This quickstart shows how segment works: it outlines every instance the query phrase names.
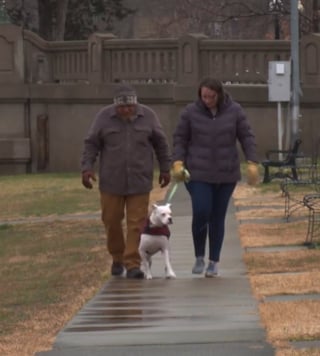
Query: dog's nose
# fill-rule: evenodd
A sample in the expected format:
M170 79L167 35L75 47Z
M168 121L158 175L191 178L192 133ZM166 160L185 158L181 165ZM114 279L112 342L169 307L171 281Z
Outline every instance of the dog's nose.
M171 217L168 219L168 223L171 224L173 223L173 221Z

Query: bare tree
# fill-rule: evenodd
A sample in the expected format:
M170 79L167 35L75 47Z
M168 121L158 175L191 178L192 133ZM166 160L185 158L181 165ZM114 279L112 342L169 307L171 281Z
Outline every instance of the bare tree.
M67 15L67 23L65 35L65 39L83 39L88 37L92 33L97 31L104 32L110 32L114 29L114 21L123 19L134 12L133 9L127 7L123 4L123 0L93 0L89 1L85 0L69 0L69 7Z
M319 0L301 0L300 3L300 30L302 34L310 33L311 32L315 33L319 33L320 28L319 25L319 20L320 4Z
M106 31L110 32L116 29L120 33L121 27L126 28L125 37L177 37L189 32L201 32L212 38L231 39L250 39L254 38L281 39L290 39L290 0L147 0L6 0L8 11L13 22L38 33L46 39L54 40L87 38L90 33L97 31ZM301 35L313 32L319 32L319 0L300 0L300 31ZM133 8L137 8L136 14Z
M13 23L36 32L42 37L47 40L84 39L97 30L102 31L112 31L115 20L122 19L135 11L123 5L123 0L7 0L9 14Z
M146 21L145 18L149 17L149 37L174 37L179 36L187 32L201 32L212 38L236 39L257 38L280 39L288 39L290 36L290 0L163 0L160 2L157 0L140 0L139 9L140 18L139 21ZM301 33L317 32L318 16L318 0L301 0L304 11L300 12Z

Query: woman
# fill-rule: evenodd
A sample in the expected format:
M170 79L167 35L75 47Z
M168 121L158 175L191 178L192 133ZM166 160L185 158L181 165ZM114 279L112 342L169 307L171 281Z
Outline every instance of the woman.
M192 233L196 260L192 270L195 275L203 273L205 266L205 252L207 233L209 238L209 261L205 273L205 277L213 277L218 275L218 265L225 232L225 220L228 204L237 182L241 179L240 170L240 161L237 146L237 139L240 143L247 163L248 184L257 184L259 179L255 138L249 123L241 106L233 100L224 90L222 83L218 79L208 78L199 83L198 100L186 106L181 115L173 136L173 177L178 181L185 181L186 187L191 197L192 205Z

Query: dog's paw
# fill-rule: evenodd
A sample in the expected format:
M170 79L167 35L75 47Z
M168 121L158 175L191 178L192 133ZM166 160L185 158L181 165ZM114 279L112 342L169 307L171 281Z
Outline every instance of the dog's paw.
M175 279L176 278L176 274L172 271L172 272L166 274L166 278L169 279Z
M145 274L145 278L148 280L151 280L152 279L152 275L151 274L147 274L146 276Z

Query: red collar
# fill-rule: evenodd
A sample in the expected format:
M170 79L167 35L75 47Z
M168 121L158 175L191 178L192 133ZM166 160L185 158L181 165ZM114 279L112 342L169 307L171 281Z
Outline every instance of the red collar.
M148 218L142 230L142 233L156 236L163 235L167 236L169 239L170 235L170 231L167 225L159 226L150 226L150 222L149 218Z

